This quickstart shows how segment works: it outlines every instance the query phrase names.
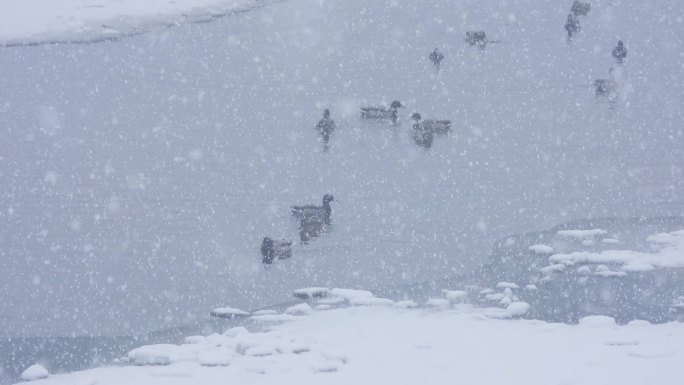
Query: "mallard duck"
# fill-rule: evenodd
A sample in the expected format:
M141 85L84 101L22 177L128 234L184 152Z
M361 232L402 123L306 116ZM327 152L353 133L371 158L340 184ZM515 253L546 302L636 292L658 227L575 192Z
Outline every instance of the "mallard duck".
M610 79L597 79L594 81L595 91L595 96L613 96L617 90L617 83L614 76L614 68L609 69Z
M582 2L575 0L571 8L571 12L576 16L584 16L588 14L591 9L591 4Z
M330 194L325 194L323 198L323 202L322 206L310 205L292 206L292 212L299 220L299 231L300 239L302 244L307 244L310 239L318 236L325 230L327 226L331 224L331 211L330 202L334 201L334 197Z
M282 259L287 259L291 257L292 253L292 242L284 239L279 239L275 240L268 237L265 237L262 242L261 247L262 262L265 264L272 264L275 258Z
M369 120L390 120L394 124L396 124L398 120L398 108L405 108L401 102L395 100L391 104L389 108L383 107L361 107L361 118Z
M444 55L440 52L438 48L436 48L430 53L429 58L433 63L438 70L440 67L441 62L444 58Z
M467 31L465 39L466 43L472 46L477 46L481 48L487 47L488 40L484 31Z
M452 123L450 120L443 120L429 119L423 120L419 113L414 113L411 118L415 122L413 126L414 131L420 131L428 133L437 134L444 134L450 132Z

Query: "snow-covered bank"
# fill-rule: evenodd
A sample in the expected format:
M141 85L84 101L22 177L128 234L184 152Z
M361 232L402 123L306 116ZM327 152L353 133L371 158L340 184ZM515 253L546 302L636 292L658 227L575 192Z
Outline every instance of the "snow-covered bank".
M653 383L662 384L679 384L679 363L684 357L684 323L653 325L639 320L620 327L609 317L585 317L579 325L554 324L528 320L500 320L489 317L486 310L457 305L446 309L408 309L385 306L365 306L313 312L309 315L297 316L264 332L251 332L241 327L205 337L188 337L183 345L154 345L134 350L127 357L139 365L107 367L53 377L34 383L43 385L88 384L220 384L230 383L289 384L414 384L418 383L451 384L455 382L471 385L510 384L604 384L607 378L622 385Z
M207 20L254 7L265 1L259 0L148 0L144 1L128 0L109 1L95 0L64 0L47 2L42 0L22 0L0 2L0 45L16 45L52 42L95 41L143 32L160 25L168 25Z

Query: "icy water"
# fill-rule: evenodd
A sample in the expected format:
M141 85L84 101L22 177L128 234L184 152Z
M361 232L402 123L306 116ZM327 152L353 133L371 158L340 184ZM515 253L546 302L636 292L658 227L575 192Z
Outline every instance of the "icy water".
M0 250L0 330L5 337L109 336L138 334L201 321L216 306L255 308L287 300L292 289L307 286L378 288L446 278L466 272L485 262L496 240L508 234L540 230L576 218L655 216L684 216L682 126L682 35L664 2L646 2L636 8L600 6L584 21L582 34L568 46L561 27L567 10L554 4L483 5L478 2L426 1L408 5L401 2L292 0L204 24L185 25L107 43L1 48L0 53ZM291 204L318 203L327 191L334 195L332 228L318 240L294 249L294 258L263 270L258 246L265 235L297 239L296 225L288 213ZM606 75L615 38L625 35L630 55L623 74L626 81L624 96L612 104L594 97L591 82ZM425 149L412 142L408 117L415 110L427 118L453 119L453 132ZM398 126L359 122L358 107L396 100L406 103ZM330 108L338 127L326 147L312 129L324 108ZM501 43L479 50L464 46L464 32L482 28ZM438 45L446 55L439 75L426 57ZM636 13L641 23L623 24Z

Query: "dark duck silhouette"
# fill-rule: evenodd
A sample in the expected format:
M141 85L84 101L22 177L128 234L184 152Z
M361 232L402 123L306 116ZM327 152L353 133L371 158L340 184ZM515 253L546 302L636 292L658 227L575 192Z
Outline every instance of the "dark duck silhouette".
M614 97L617 91L618 85L614 75L614 68L610 68L609 71L610 79L597 79L594 81L595 93L596 96L603 96Z
M619 64L623 64L624 60L625 59L627 55L627 51L622 41L618 41L617 45L612 51L612 56L616 59Z
M300 223L299 228L299 232L301 243L306 244L312 238L319 236L331 222L331 212L330 202L334 201L334 197L330 194L325 194L323 198L322 206L311 205L293 206L291 207L293 215L298 218Z
M283 239L275 240L266 236L262 241L261 248L262 262L265 264L272 264L275 258L282 259L287 259L291 257L292 253L292 242Z
M401 102L395 100L391 104L389 108L383 107L361 107L361 117L362 119L383 121L388 120L395 124L397 123L398 119L398 108L405 108Z
M317 123L316 128L319 132L323 141L327 143L332 133L335 129L335 124L334 120L330 118L330 113L328 109L325 109L323 113L323 118Z
M431 52L429 56L430 59L438 70L440 69L440 65L443 59L444 59L444 55L440 52L438 48L436 48Z

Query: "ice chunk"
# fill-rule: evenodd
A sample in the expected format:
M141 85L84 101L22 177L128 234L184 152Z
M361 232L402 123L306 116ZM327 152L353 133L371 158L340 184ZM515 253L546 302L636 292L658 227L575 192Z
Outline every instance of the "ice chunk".
M214 308L210 314L212 316L223 318L234 318L238 317L247 316L251 313L236 308L226 307L221 307L219 308Z

